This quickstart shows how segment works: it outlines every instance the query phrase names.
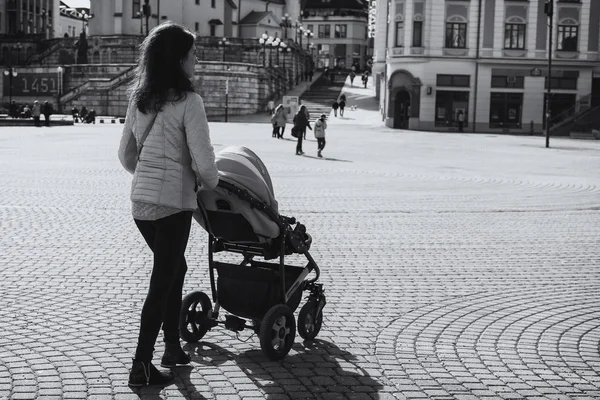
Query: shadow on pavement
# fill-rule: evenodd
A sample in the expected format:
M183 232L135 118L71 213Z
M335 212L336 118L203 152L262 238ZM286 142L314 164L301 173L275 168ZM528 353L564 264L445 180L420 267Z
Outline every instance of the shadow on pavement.
M334 158L326 157L325 156L321 158L304 154L303 157L309 158L317 160L327 161L344 162L349 163L353 163L353 161L349 160L338 159Z
M329 341L315 340L295 344L291 354L281 361L269 361L259 348L236 354L216 344L203 342L186 344L183 349L190 353L193 363L205 366L218 366L226 362L233 361L264 395L266 399L279 398L284 393L293 399L319 399L326 393L342 394L351 392L362 395L366 398L378 398L377 394L385 387L358 364L359 360L355 355L338 347ZM190 375L195 370L189 368L175 370L182 383L177 385L184 395L196 393L196 389L191 382Z

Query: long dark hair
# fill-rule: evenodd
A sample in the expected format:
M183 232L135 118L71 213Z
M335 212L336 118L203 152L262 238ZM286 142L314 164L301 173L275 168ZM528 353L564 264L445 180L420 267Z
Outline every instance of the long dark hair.
M159 112L167 101L178 101L184 98L188 92L194 92L193 84L184 73L181 64L194 44L195 35L185 28L173 22L165 22L151 30L140 46L140 53L135 77L129 89L129 94L139 110L143 113L152 112Z

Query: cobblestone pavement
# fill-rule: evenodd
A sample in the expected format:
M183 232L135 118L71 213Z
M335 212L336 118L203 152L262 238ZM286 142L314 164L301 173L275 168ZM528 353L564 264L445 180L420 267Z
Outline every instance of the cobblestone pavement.
M0 139L0 399L127 399L131 398L262 399L399 399L409 398L464 399L600 399L600 143L552 139L552 149L543 148L543 138L394 131L331 120L323 159L317 159L315 139L305 142L305 156L295 156L295 142L272 139L268 124L212 124L212 136L216 149L233 144L244 145L259 153L271 173L281 213L295 216L307 226L314 239L311 252L321 267L328 301L324 314L324 325L317 341L303 343L299 338L285 361L266 362L256 337L242 331L239 338L224 329L213 330L198 344L185 346L193 355L193 368L178 370L176 383L164 388L145 388L136 392L127 387L127 378L137 334L139 315L149 279L151 255L131 220L128 196L131 177L120 168L116 155L121 126L79 126L42 129L2 128ZM189 269L184 291L209 290L205 232L194 224L188 248ZM156 360L162 356L162 343L157 343Z

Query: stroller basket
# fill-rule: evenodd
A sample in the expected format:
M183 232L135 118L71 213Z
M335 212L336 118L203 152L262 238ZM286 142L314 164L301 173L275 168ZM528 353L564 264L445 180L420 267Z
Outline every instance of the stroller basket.
M278 268L274 269L272 264L252 261L249 266L243 266L214 262L218 274L217 285L217 297L222 307L229 312L244 318L253 319L261 319L271 307L281 302L281 276ZM299 267L286 266L285 272L286 292L292 286L305 268ZM292 311L296 310L302 298L302 286L299 286L288 300L287 304Z

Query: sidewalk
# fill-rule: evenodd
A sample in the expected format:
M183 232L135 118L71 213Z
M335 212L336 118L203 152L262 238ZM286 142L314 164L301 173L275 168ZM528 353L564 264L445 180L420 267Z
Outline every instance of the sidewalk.
M384 125L379 109L379 105L378 101L375 97L375 88L373 78L369 77L366 90L360 80L360 76L357 76L354 81L354 86L350 86L350 77L347 78L343 88L341 94L345 94L347 99L343 118L339 116L339 109L337 119L331 110L328 120L329 126L342 125L355 125L377 127L383 127ZM351 107L356 106L354 110Z

